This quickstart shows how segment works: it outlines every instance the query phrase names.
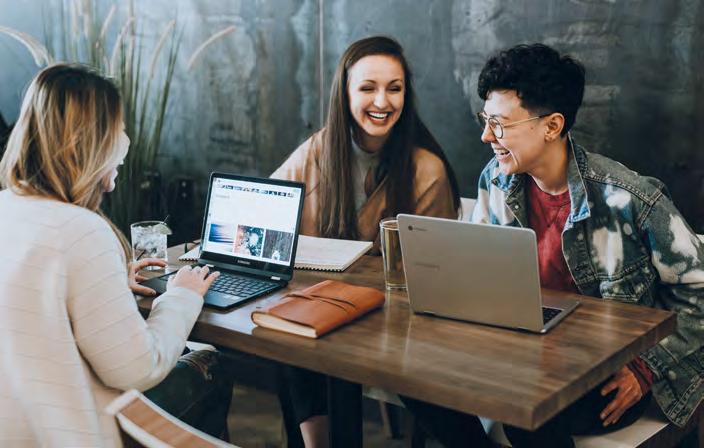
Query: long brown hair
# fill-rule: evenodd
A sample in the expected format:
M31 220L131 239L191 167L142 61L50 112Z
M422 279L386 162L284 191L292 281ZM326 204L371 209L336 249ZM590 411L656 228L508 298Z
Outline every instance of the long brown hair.
M119 92L113 83L86 66L70 64L58 64L46 68L37 74L31 83L24 98L19 117L9 138L6 150L0 163L0 182L3 188L9 188L18 194L45 197L76 205L100 214L108 222L118 238L123 249L126 261L130 259L130 250L126 238L100 210L106 176L121 156L116 145L122 124L122 109Z
M339 60L332 83L329 107L320 159L321 181L319 186L321 215L319 232L326 237L357 239L358 235L356 210L354 206L352 168L352 127L356 125L349 108L348 83L348 72L355 63L364 57L372 55L386 55L395 58L402 65L405 76L405 93L403 110L389 137L381 151L378 178L386 177L386 216L394 216L399 213L410 213L414 211L414 186L415 168L412 155L416 147L427 149L443 161L452 190L455 209L460 206L459 191L455 174L439 144L420 118L416 109L414 92L412 84L412 75L400 44L389 37L375 36L360 40L350 45Z

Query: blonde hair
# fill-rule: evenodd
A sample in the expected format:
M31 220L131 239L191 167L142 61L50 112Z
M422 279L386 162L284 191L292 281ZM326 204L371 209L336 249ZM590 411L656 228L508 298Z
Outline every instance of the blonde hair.
M110 171L124 155L119 153L117 143L122 124L122 109L119 91L113 83L86 66L70 64L58 64L46 68L37 74L30 84L24 98L19 117L9 138L4 156L0 162L0 184L18 194L45 197L76 205L100 214L109 224L120 241L126 260L130 260L130 247L125 237L101 211L100 206L105 189L104 182Z

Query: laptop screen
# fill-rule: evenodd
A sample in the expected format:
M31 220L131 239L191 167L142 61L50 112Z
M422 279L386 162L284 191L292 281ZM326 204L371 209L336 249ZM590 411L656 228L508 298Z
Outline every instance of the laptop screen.
M214 261L222 261L244 267L264 270L275 273L284 272L293 266L305 185L299 183L214 173L211 179L202 238L203 243L202 248Z

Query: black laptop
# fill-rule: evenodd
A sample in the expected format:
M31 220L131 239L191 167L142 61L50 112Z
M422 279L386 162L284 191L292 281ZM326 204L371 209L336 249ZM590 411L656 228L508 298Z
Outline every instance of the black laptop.
M206 305L216 308L225 309L284 287L293 276L294 264L306 185L302 183L219 173L211 173L201 238L202 246L198 264L206 265L222 274L213 284L204 297ZM174 272L147 281L142 284L153 289L159 294L166 291L167 280Z

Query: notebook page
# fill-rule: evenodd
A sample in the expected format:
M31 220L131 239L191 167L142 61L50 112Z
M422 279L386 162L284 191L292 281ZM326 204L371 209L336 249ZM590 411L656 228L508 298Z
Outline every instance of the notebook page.
M299 238L295 262L295 267L301 269L310 269L342 271L367 252L372 246L372 242L323 238L300 235Z
M193 249L178 257L179 261L197 261L200 255L200 251L201 249L200 244L197 244Z

